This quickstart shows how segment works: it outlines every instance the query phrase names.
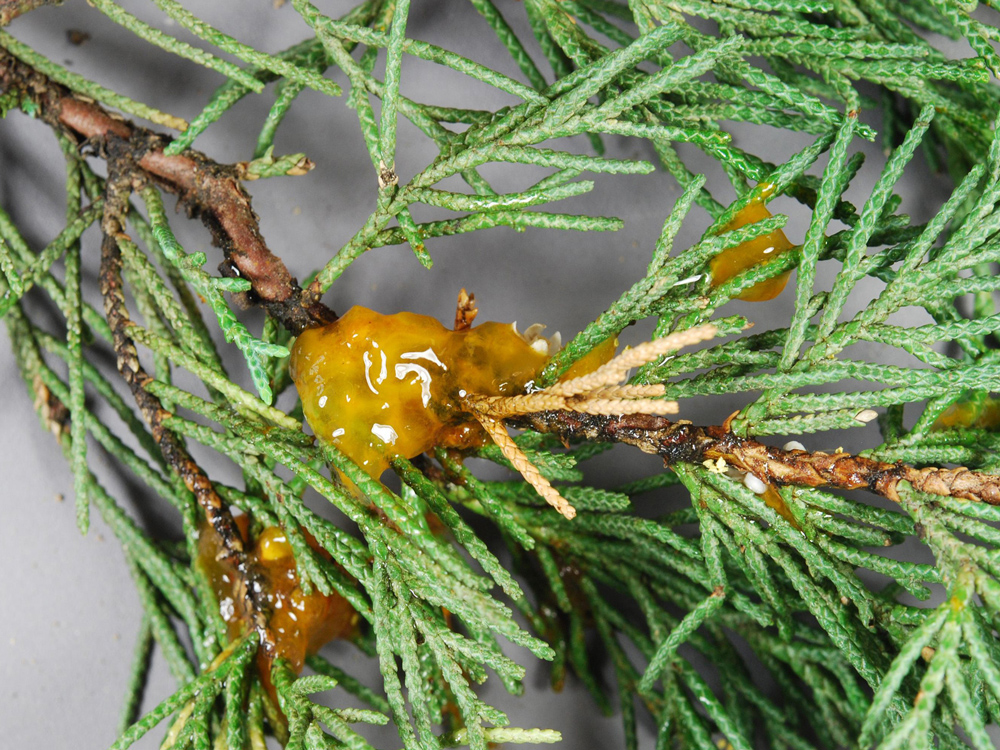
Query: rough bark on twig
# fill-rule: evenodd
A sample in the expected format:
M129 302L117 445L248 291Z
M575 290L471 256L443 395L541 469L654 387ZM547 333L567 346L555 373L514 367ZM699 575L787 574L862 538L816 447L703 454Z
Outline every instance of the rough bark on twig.
M296 335L306 328L335 321L336 315L315 296L300 287L280 258L270 251L260 232L258 218L252 209L250 197L240 184L236 167L218 164L192 149L174 157L163 154L169 138L117 118L93 102L80 97L24 64L8 53L0 49L0 91L14 90L29 97L36 106L39 118L65 134L81 147L92 147L99 155L105 155L108 141L112 136L128 143L137 166L161 187L177 195L191 215L200 217L212 233L214 243L223 249L226 259L219 269L224 275L241 277L250 281L253 287L244 300L249 304L258 304Z
M220 540L225 561L240 573L239 594L253 627L259 633L261 646L269 655L274 650L275 639L269 629L267 607L263 604L261 592L266 591L264 580L246 554L242 537L228 507L217 493L208 477L191 457L177 436L163 424L164 419L173 415L163 408L158 398L145 389L152 379L141 366L135 345L128 332L132 324L126 305L122 277L122 261L117 238L123 233L122 220L128 209L128 198L134 186L133 181L142 179L142 173L132 158L133 143L110 136L106 144L109 170L105 191L105 208L102 220L103 234L100 273L100 283L106 317L112 332L118 371L128 386L164 458L194 495L208 522Z
M770 484L844 489L865 489L898 502L897 486L902 480L910 483L916 490L935 495L980 501L1000 506L1000 477L963 468L950 469L933 467L920 469L901 463L887 463L845 453L830 454L800 450L785 450L735 435L723 426L698 426L682 421L673 422L661 416L645 414L610 416L583 414L565 411L547 411L521 415L508 420L512 426L556 434L566 443L583 441L620 442L635 446L647 453L659 455L667 465L680 462L698 464L719 459Z

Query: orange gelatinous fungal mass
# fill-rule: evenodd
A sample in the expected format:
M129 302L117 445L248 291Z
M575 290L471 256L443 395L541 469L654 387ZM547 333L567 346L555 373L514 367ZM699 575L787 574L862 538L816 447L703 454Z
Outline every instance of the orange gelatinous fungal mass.
M958 428L973 428L989 430L994 430L1000 426L1000 401L991 397L987 397L983 400L961 401L951 405L939 416L931 427L931 431L937 431Z
M560 378L561 381L569 380L589 374L612 359L616 352L618 341L617 337L611 337L594 346L592 350L576 361L566 370Z
M291 545L279 527L267 527L259 534L248 554L249 561L262 576L264 585L263 598L269 608L268 626L274 639L273 648L260 650L261 672L264 677L270 674L270 661L277 657L286 658L296 672L301 670L307 655L315 653L327 642L335 638L349 636L354 632L358 614L343 597L336 593L326 596L317 591L306 596L300 587ZM222 545L215 531L205 523L200 533L198 563L208 577L216 597L231 640L240 636L250 624L244 608L241 587L244 583L239 571L219 559ZM245 542L247 538L247 516L238 516L236 520Z
M772 232L724 250L711 259L710 264L713 287L717 287L754 265L767 261L794 247L782 230L778 229ZM736 298L748 301L766 301L774 298L783 290L789 277L790 271L758 283L739 294ZM772 217L762 201L753 201L738 212L730 222L726 224L722 231L730 231Z
M431 317L410 313L385 315L356 306L331 325L305 330L293 345L290 367L308 422L318 436L333 443L375 478L380 476L393 456L413 457L436 446L470 448L482 445L488 438L474 416L461 406L466 394L505 396L525 393L548 359L548 344L543 338L530 343L510 324L488 322L465 330L452 331ZM267 527L257 536L247 555L249 563L262 575L273 645L259 651L261 673L267 686L271 660L283 656L297 672L307 657L333 638L350 636L355 630L358 615L342 596L302 593L290 544L281 528ZM216 532L205 523L200 534L198 562L211 583L232 640L241 635L250 624L243 606L243 574L224 561L223 546ZM616 340L611 338L580 359L563 378L585 375L614 357ZM249 542L247 516L235 518L245 544Z
M362 307L354 307L333 324L304 331L295 342L291 356L291 374L301 398L306 419L318 437L336 445L377 480L394 456L414 457L434 447L471 448L480 446L488 439L474 416L461 405L465 395L507 396L525 393L548 359L547 346L530 345L510 324L488 322L463 330L450 330L431 317L405 312L386 316ZM593 368L604 362L591 362Z

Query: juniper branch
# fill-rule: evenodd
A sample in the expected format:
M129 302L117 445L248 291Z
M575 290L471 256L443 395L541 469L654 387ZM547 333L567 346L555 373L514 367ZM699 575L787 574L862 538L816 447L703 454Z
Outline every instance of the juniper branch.
M585 441L618 442L632 445L647 453L660 455L667 466L679 462L696 465L722 460L738 469L779 486L824 487L849 490L864 489L898 502L897 488L900 482L907 482L920 491L935 495L1000 505L1000 478L994 475L962 468L953 469L930 467L920 469L897 462L892 464L846 453L831 454L777 448L737 435L725 426L698 427L687 422L672 422L661 416L637 414L607 416L566 411L541 411L508 418L513 426L556 435L568 444Z
M300 288L283 263L265 244L247 194L239 183L239 169L218 164L193 151L173 156L163 154L171 139L113 117L100 106L77 95L30 68L5 51L0 51L0 87L32 100L41 119L77 145L88 143L103 151L112 137L129 143L138 168L164 188L176 194L192 213L202 218L227 257L220 269L224 275L240 277L250 281L253 294L247 301L260 304L287 328L294 332L335 319L334 313Z
M990 265L999 258L1000 139L991 128L999 100L985 73L998 67L993 30L956 4L760 2L525 0L526 18L557 79L549 85L493 2L473 2L529 84L407 35L409 3L370 1L335 22L304 1L292 3L317 37L274 56L251 49L167 0L156 3L210 45L248 61L243 69L152 29L102 0L101 7L130 31L231 77L177 141L122 121L108 107L184 124L69 73L5 35L0 59L0 112L19 108L48 124L69 148L67 228L38 255L0 212L0 305L41 415L71 459L81 512L92 502L124 540L146 614L125 713L133 713L149 638L160 643L183 689L122 734L120 748L175 711L168 745L261 744L266 712L274 734L289 745L370 747L350 722L386 720L368 710L323 708L304 697L336 682L394 719L404 747L555 740L551 732L502 728L507 716L480 700L470 685L493 669L514 693L525 671L499 651L497 634L555 661L554 680L570 664L601 705L610 706L585 639L591 626L611 661L629 748L637 744L636 708L646 708L661 727L659 742L709 746L718 731L738 750L751 748L758 723L774 744L802 748L882 740L887 748L936 736L948 747L958 722L976 746L987 746L985 724L1000 720L1000 683L991 622L1000 608L997 451L992 395L999 370L990 340L1000 329ZM301 411L285 414L253 398L225 376L186 284L209 300L225 334L249 355L260 392L288 387L287 364L256 362L258 353L281 354L290 336L336 319L319 297L367 249L406 242L425 267L434 238L498 226L614 231L619 219L524 210L591 190L582 171L643 174L652 163L602 158L601 134L641 138L686 189L664 226L646 274L548 365L541 393L465 402L528 432L515 439L490 422L499 444L468 453L503 464L508 456L577 517L563 520L525 483L482 481L451 451L392 462L406 486L397 496L337 449L301 433ZM304 155L273 157L275 131L304 88L339 91L322 73L331 63L343 70L379 188L373 214L304 291L264 242L241 180L308 171ZM248 665L259 640L272 656L275 639L257 584L265 588L229 505L252 514L251 541L262 523L285 529L303 590L339 591L371 627L357 641L380 659L385 698L315 658L316 675L298 679L278 660L271 675L283 718ZM559 372L632 323L650 319L657 339L708 320L724 303L798 266L796 308L790 328L742 336L747 320L736 315L713 322L730 341L644 365L631 384L579 378L555 384ZM88 431L111 456L180 509L188 538L175 559L151 543L114 506L89 472ZM714 256L784 227L783 215L725 232L725 224L774 190L796 198L813 212L806 244L717 285L705 269ZM225 633L210 590L193 569L198 507L223 541L254 633L208 665ZM226 167L188 148L194 138L245 94L283 77L251 160ZM521 100L496 112L418 102L400 94L406 55L435 63ZM892 190L919 146L933 162L943 147L958 188L931 222L914 226ZM582 485L581 464L615 441L661 456L672 470L609 492ZM884 443L863 456L765 445L759 435L855 427L872 422L880 405ZM175 242L156 189L175 193L224 249L223 279L210 278ZM882 104L884 145L895 151L860 213L843 196L862 164L852 139L876 136L856 115ZM666 420L674 397L762 389L765 395L720 427ZM813 135L802 152L775 166L731 143L725 121L761 124ZM78 237L100 216L103 235L101 275L106 321L83 301ZM400 114L430 138L439 156L402 186L395 172ZM685 164L673 141L689 143L717 161L738 197L726 208ZM494 521L524 575L524 591L451 504ZM635 513L630 495L681 483L692 493L692 504L654 520ZM503 162L555 169L526 189L500 195L477 169ZM109 340L141 421L90 362L92 334ZM190 458L184 438L231 460L246 480L241 491L215 482ZM149 463L86 410L85 387L119 413L153 460ZM24 315L33 285L49 293L68 323L64 342ZM916 368L832 357L860 341L906 351L927 367ZM262 342L251 337L221 296L248 287L243 300L269 313ZM742 634L786 700L765 697L728 639ZM976 58L950 61L920 38L914 27L967 38ZM678 229L693 202L708 210L712 225L691 249L674 249ZM302 499L310 486L359 527L354 536L315 514ZM932 566L875 551L917 536L936 556ZM845 321L846 302L868 276L886 283L885 291ZM586 133L601 157L540 146L545 140ZM949 600L937 610L901 604L899 590L924 598L935 584L948 587ZM894 513L819 490L870 490L898 504ZM720 668L722 689L711 690L680 646L701 654ZM882 383L884 390L793 393L850 379ZM924 308L934 323L912 328L887 319L909 305ZM203 673L198 677L170 618L176 612L188 627ZM496 583L520 609L539 637L523 632L491 589ZM184 369L207 386L208 400L172 383L172 368ZM841 268L831 291L815 288L817 264L832 259ZM856 576L858 567L891 577L893 588L874 592ZM418 224L413 203L465 214ZM0 2L0 25L44 2ZM902 406L930 399L912 430L904 430ZM80 152L108 162L107 182L91 173ZM633 599L639 618L624 616L611 590ZM702 32L683 15L717 21L720 35ZM143 190L151 227L127 203ZM67 362L66 382L42 360L45 354ZM132 289L141 326L125 310L125 284ZM136 343L153 351L152 376L140 363ZM857 79L877 85L876 102L854 89ZM375 76L378 48L388 54L384 81ZM829 151L821 179L805 170ZM436 183L461 176L473 193ZM933 348L938 341L956 341L958 354ZM342 472L357 493L332 481ZM64 257L65 284L52 274ZM455 536L438 534L435 515ZM142 243L124 235L129 220Z

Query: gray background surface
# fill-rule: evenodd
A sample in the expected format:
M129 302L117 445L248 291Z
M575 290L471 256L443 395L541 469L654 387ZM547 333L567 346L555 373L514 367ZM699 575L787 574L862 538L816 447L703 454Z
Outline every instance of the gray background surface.
M70 472L51 437L40 429L3 334L0 350L0 565L0 735L6 748L105 747L112 742L141 610L118 545L96 515L86 538L76 532ZM647 176L598 177L594 192L552 209L625 218L625 229L609 235L499 229L427 243L436 265L429 272L418 265L408 246L384 247L361 258L336 284L326 299L338 312L358 303L388 313L406 309L450 320L460 286L476 292L483 320L544 322L566 338L582 328L643 274L663 219L681 190L670 176L661 171ZM352 110L343 101L305 91L278 133L276 153L304 151L319 165L309 176L258 181L248 186L269 244L301 279L349 239L374 208L376 184ZM134 38L80 0L69 0L63 8L44 8L16 21L9 31L57 61L113 89L190 120L222 79L216 74L170 56ZM0 200L38 250L63 226L63 160L47 128L17 113L0 122ZM514 725L551 727L563 731L566 749L621 745L620 717L603 718L572 677L562 695L550 692L544 666L530 674L526 699L506 698L491 679L485 697L508 710ZM520 79L520 73L470 4L458 0L415 1L407 34L452 49ZM196 12L241 41L267 51L279 51L310 34L289 6L273 10L270 0L197 2ZM494 108L514 100L449 71L407 57L403 66L402 92L420 101ZM195 144L220 163L248 159L273 96L273 84L260 96L249 96ZM133 515L152 526L175 530L177 524L166 504L142 491L130 478L107 470L97 449L91 452L102 481ZM912 164L903 183L904 209L919 219L936 210L949 190L948 181ZM743 126L734 131L737 143L771 160L783 160L808 142L808 137ZM590 479L602 487L657 469L656 460L617 449L595 461ZM433 145L401 117L397 171L404 182L434 157ZM762 327L789 319L794 279L783 295L768 304L731 303L721 314L742 313ZM744 402L723 396L685 403L682 415L701 423L718 422ZM545 174L540 169L487 167L482 171L501 191L522 189ZM199 224L179 218L173 223L187 251L207 251L212 269L221 257ZM378 685L374 664L341 643L329 651L349 670ZM157 657L144 704L146 710L173 691L173 681ZM849 195L863 201L883 158L874 144L862 144L870 159ZM200 44L146 2L124 2L133 13L189 41ZM800 243L809 216L805 208L780 198L771 209L789 212L788 238ZM654 159L648 144L607 137L608 157ZM95 292L100 240L93 229L84 236L84 279ZM675 244L681 248L696 240L709 222L706 213L695 207ZM733 197L724 177L711 161L696 159L721 201ZM850 450L879 442L873 426L835 439ZM502 0L497 4L524 39L529 36L521 4ZM644 501L648 513L680 499L667 493ZM230 370L249 388L245 368L226 346ZM88 32L91 39L77 48L66 41L69 28ZM320 2L319 8L334 15L348 10L347 2ZM651 328L639 325L624 334L624 341L639 341ZM873 284L845 312L849 315L878 289ZM558 147L588 152L586 140L576 139ZM644 716L640 728L647 744L655 729ZM233 477L232 467L211 465L214 476ZM399 744L392 731L380 733L384 748ZM163 732L155 731L139 746L156 747ZM513 648L510 653L527 664L532 657ZM247 315L252 330L259 330L260 317ZM415 210L418 222L435 215Z

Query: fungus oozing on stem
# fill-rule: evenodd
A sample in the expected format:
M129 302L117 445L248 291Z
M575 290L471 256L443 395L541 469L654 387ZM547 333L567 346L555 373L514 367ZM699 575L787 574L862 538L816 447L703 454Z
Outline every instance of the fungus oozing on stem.
M794 247L780 228L722 251L709 261L712 287L718 287L749 268L772 259ZM786 285L790 272L786 272L760 282L741 292L736 298L747 301L767 301L779 295ZM760 199L751 202L737 213L724 227L722 231L731 231L772 217L765 205L765 199L770 194L766 189Z
M266 686L270 687L269 677L273 660L280 657L288 660L294 672L300 671L307 656L317 652L328 641L349 636L354 633L358 616L348 601L335 592L327 596L318 591L306 594L302 591L291 546L284 531L278 527L263 528L250 545L248 516L235 517L236 524L247 549L247 555L259 572L259 598L268 607L267 626L273 640L272 648L258 650L260 674ZM221 540L210 525L203 524L200 530L198 564L207 577L217 598L220 615L226 623L230 640L235 641L248 627L248 613L239 594L240 585L244 585L238 570L223 557ZM313 547L318 548L312 539L306 537Z
M543 338L530 345L511 324L490 322L456 331L447 329L434 318L407 312L387 316L362 307L354 307L334 323L302 332L292 349L291 372L301 398L306 419L318 437L335 445L374 478L379 478L394 456L413 457L438 446L466 449L484 445L486 437L473 415L463 407L463 398L470 393L501 396L525 393L549 357L548 344Z
M531 387L547 360L556 341L529 335L521 336L513 324L489 323L450 331L433 318L406 312L388 316L356 306L333 324L304 331L293 346L290 371L302 400L305 417L318 437L335 445L374 478L379 478L395 456L411 458L437 447L464 449L480 447L490 439L550 504L569 519L576 511L532 465L507 434L502 420L529 411L554 409L599 414L645 413L658 414L676 413L677 403L662 400L663 386L621 386L628 369L714 335L715 327L706 326L674 334L614 356L615 340L597 347L553 387L531 393Z
M951 405L936 419L931 428L932 432L951 429L966 428L994 430L1000 425L1000 400L980 394L971 398L965 398Z
M522 336L513 324L491 322L450 330L431 317L405 312L387 316L362 307L354 307L332 324L303 331L293 346L290 371L302 400L305 417L318 437L335 445L374 478L378 479L394 457L412 458L436 447L472 450L492 440L473 404L476 398L513 397L527 393L558 343L556 338L543 339L534 325ZM604 364L614 353L614 339L587 358L581 367L593 370ZM498 422L493 429L505 429Z

